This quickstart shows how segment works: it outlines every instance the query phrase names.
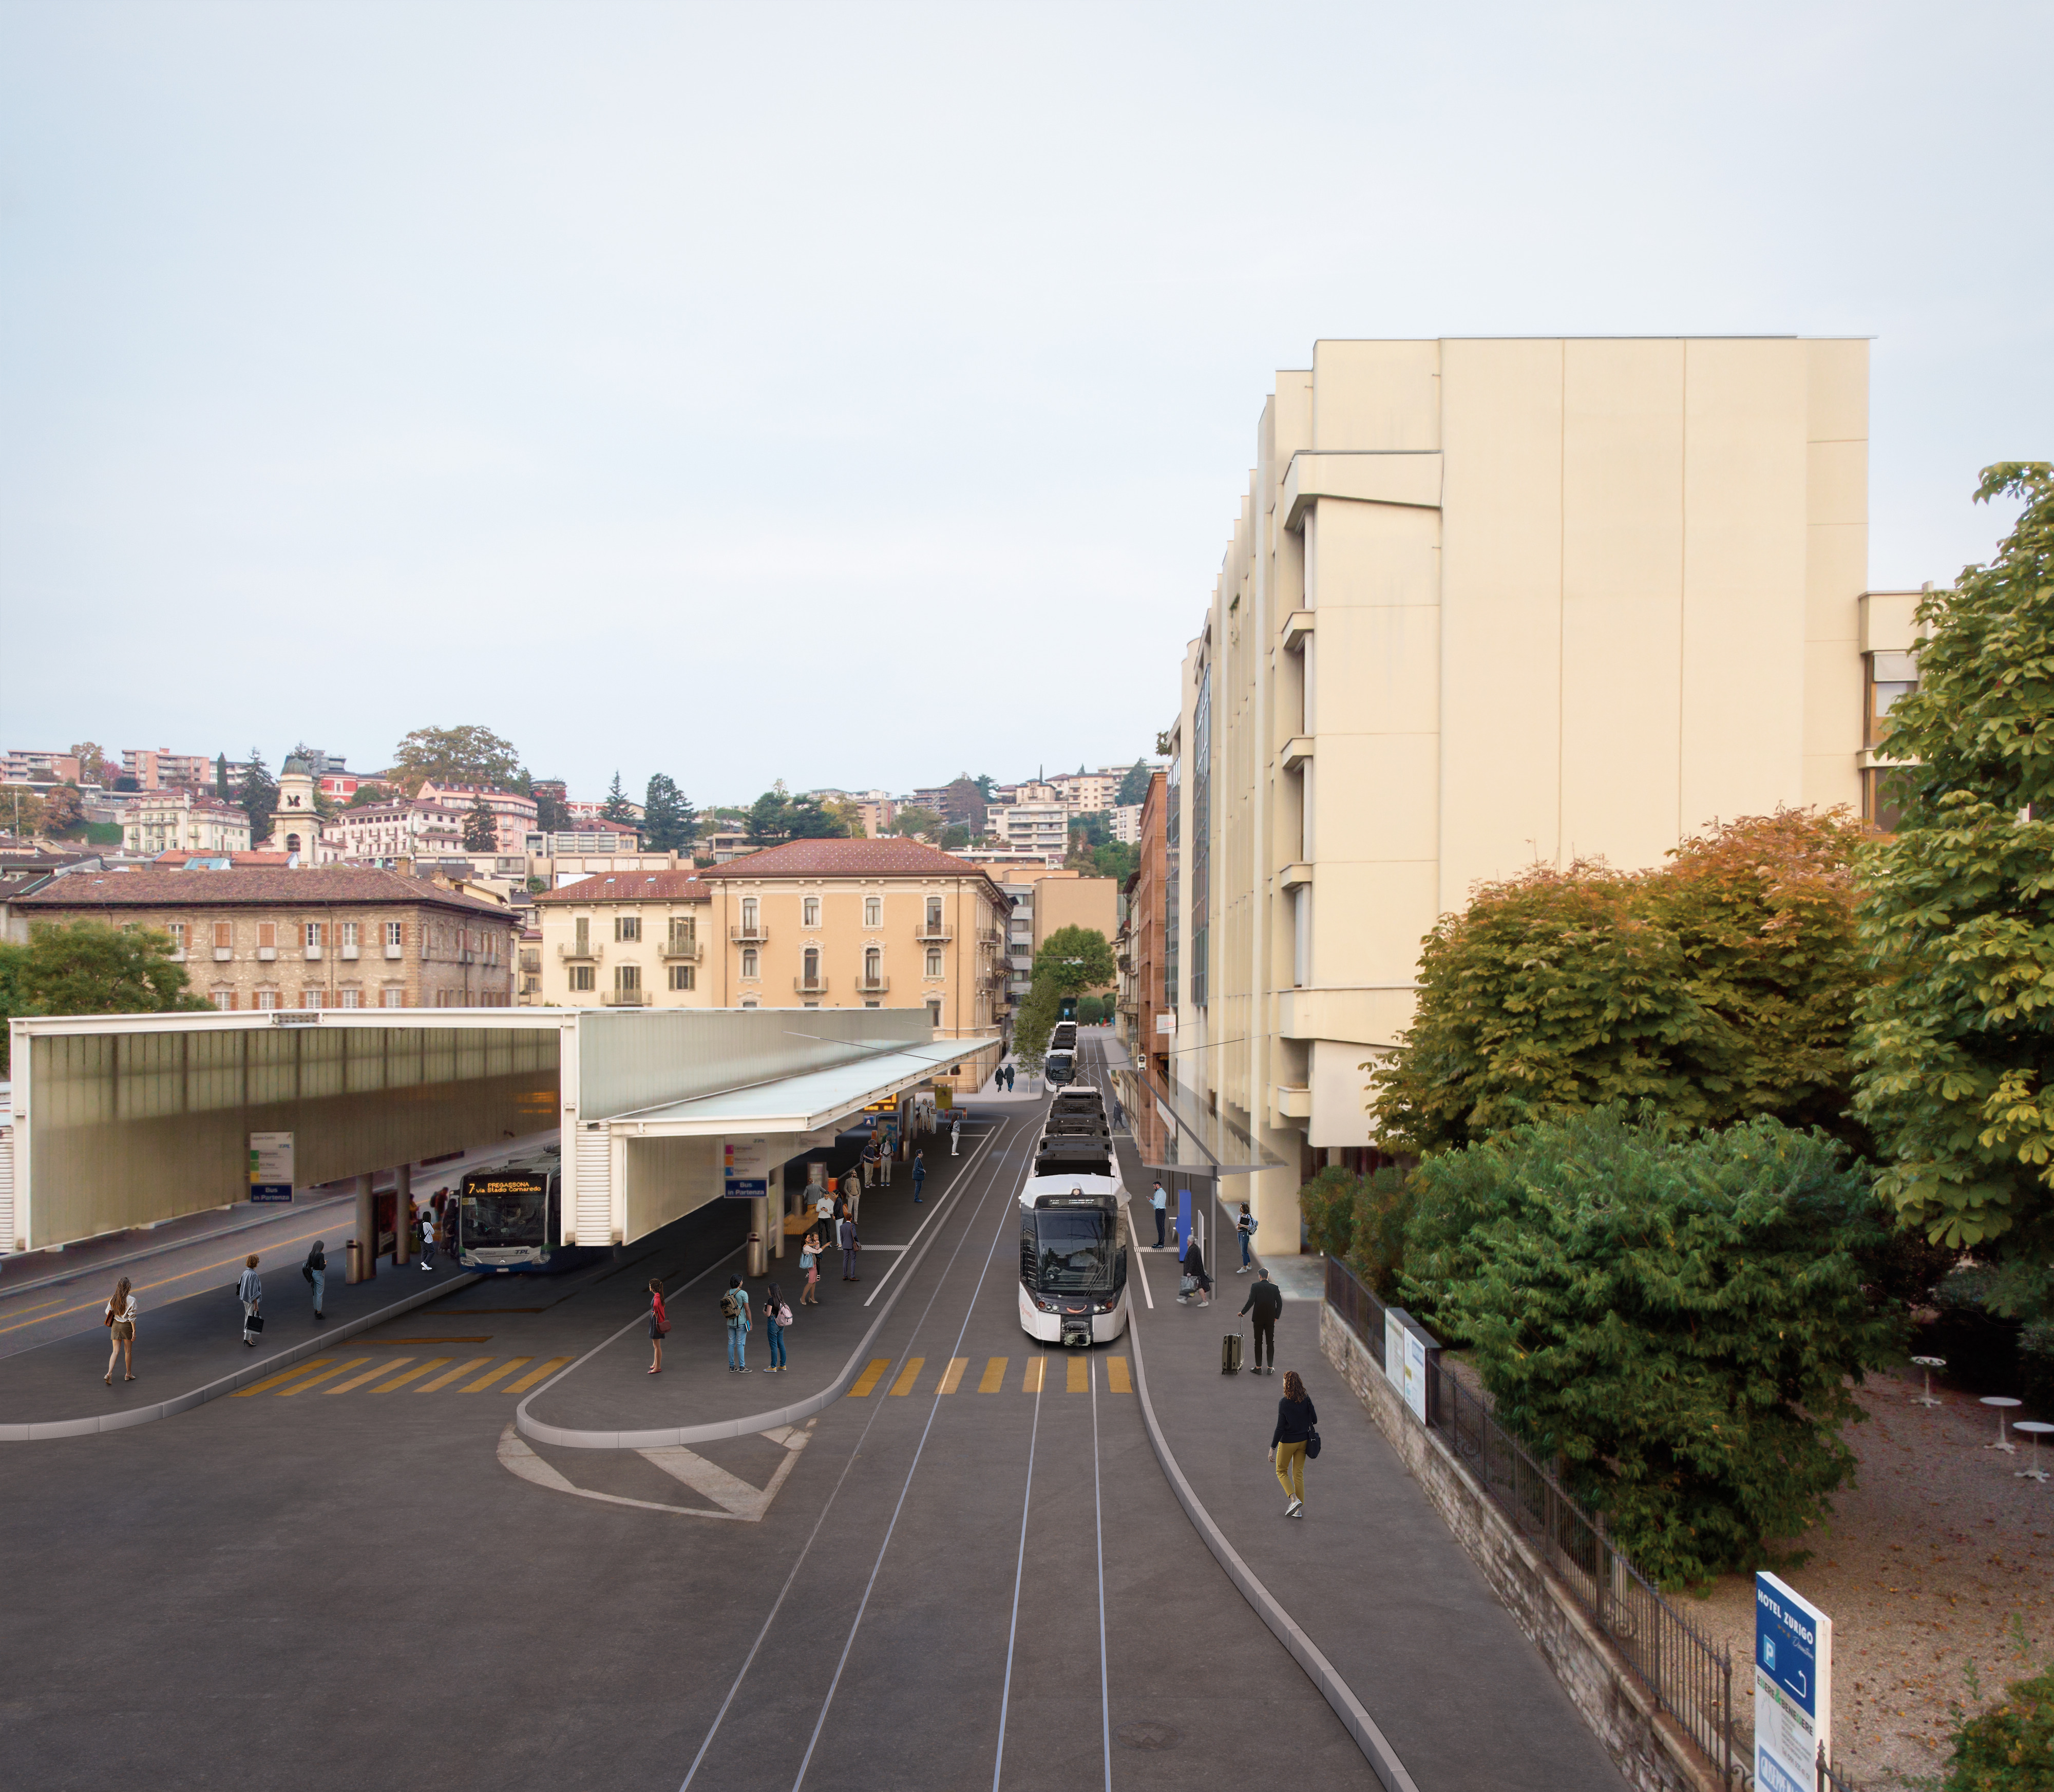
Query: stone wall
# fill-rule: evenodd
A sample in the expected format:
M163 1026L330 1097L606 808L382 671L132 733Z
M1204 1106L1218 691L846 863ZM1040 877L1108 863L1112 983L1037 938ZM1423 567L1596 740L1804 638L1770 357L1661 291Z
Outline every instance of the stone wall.
M1321 1303L1321 1347L1328 1362L1343 1375L1521 1630L1537 1648L1627 1781L1640 1792L1724 1792L1721 1775L1671 1717L1659 1710L1651 1695L1439 1436L1415 1420L1367 1350L1328 1304Z

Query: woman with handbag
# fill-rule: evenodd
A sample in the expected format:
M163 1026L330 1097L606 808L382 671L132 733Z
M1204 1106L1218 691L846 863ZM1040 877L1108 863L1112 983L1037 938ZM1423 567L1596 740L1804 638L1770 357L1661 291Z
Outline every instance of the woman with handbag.
M112 1295L107 1304L104 1322L110 1331L110 1354L104 1380L111 1387L114 1365L118 1354L125 1358L124 1381L133 1381L132 1350L137 1305L131 1288L130 1279L121 1277Z
M790 1308L784 1303L777 1282L767 1283L762 1310L765 1322L770 1358L768 1373L785 1373L788 1369L783 1330L791 1318Z
M1316 1410L1297 1370L1285 1371L1283 1396L1279 1401L1278 1415L1270 1446L1273 1469L1287 1495L1286 1518L1301 1519L1304 1509L1304 1463L1309 1456L1316 1456L1319 1448Z
M245 1318L242 1340L248 1347L256 1348L256 1334L263 1329L260 1311L263 1286L257 1271L258 1256L253 1254L247 1257L245 1269L238 1282L237 1293L243 1306Z
M652 1374L660 1373L663 1366L663 1341L670 1329L663 1293L663 1283L659 1279L651 1279L647 1285L651 1302L647 1320L648 1335L652 1345L652 1362L647 1373Z
M819 1275L818 1259L822 1247L817 1232L809 1231L802 1240L799 1262L806 1279L800 1304L818 1304L817 1292Z

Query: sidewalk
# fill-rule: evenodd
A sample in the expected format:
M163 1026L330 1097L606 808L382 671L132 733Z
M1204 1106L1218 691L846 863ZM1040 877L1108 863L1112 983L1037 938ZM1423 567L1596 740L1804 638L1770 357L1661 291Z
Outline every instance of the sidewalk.
M1488 1786L1496 1792L1617 1792L1624 1782L1540 1656L1529 1644L1318 1347L1318 1306L1288 1299L1277 1328L1279 1369L1275 1377L1221 1373L1222 1337L1241 1327L1253 1362L1250 1321L1236 1317L1255 1275L1218 1275L1210 1307L1178 1306L1156 1267L1169 1260L1149 1253L1157 1304L1135 1315L1150 1400L1182 1472L1234 1549L1345 1680L1424 1792ZM1268 1452L1286 1368L1298 1371L1316 1409L1324 1451L1306 1469L1306 1517L1289 1521ZM1214 1234L1227 1234L1215 1208Z

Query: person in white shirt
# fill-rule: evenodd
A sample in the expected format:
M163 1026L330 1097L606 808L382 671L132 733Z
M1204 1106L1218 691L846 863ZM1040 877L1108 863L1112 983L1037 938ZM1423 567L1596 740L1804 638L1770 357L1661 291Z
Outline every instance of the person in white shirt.
M117 1355L125 1358L124 1381L133 1381L132 1350L137 1305L128 1277L120 1278L113 1295L106 1305L105 1322L110 1331L110 1354L104 1380L111 1387L114 1366Z
M258 1317L262 1295L262 1284L256 1269L259 1258L254 1253L247 1257L245 1269L238 1285L238 1297L243 1304L245 1316L242 1340L249 1347L256 1348L256 1340L250 1322Z
M950 1134L952 1157L958 1155L961 1134L961 1119L959 1115L952 1120Z

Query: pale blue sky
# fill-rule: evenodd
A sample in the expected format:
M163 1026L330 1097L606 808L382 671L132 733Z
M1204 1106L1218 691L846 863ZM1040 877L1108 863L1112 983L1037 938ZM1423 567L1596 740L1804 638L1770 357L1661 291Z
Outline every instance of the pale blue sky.
M301 737L375 767L410 726L485 722L581 792L667 770L698 801L747 798L773 780L857 787L1132 759L1174 711L1176 665L1216 575L1274 368L1305 365L1316 336L1718 332L1874 335L1871 583L1915 585L1987 554L2004 521L1967 501L1985 462L2054 455L2044 155L2054 8L2007 6L807 6L61 3L0 5L0 729L5 744L281 751Z

